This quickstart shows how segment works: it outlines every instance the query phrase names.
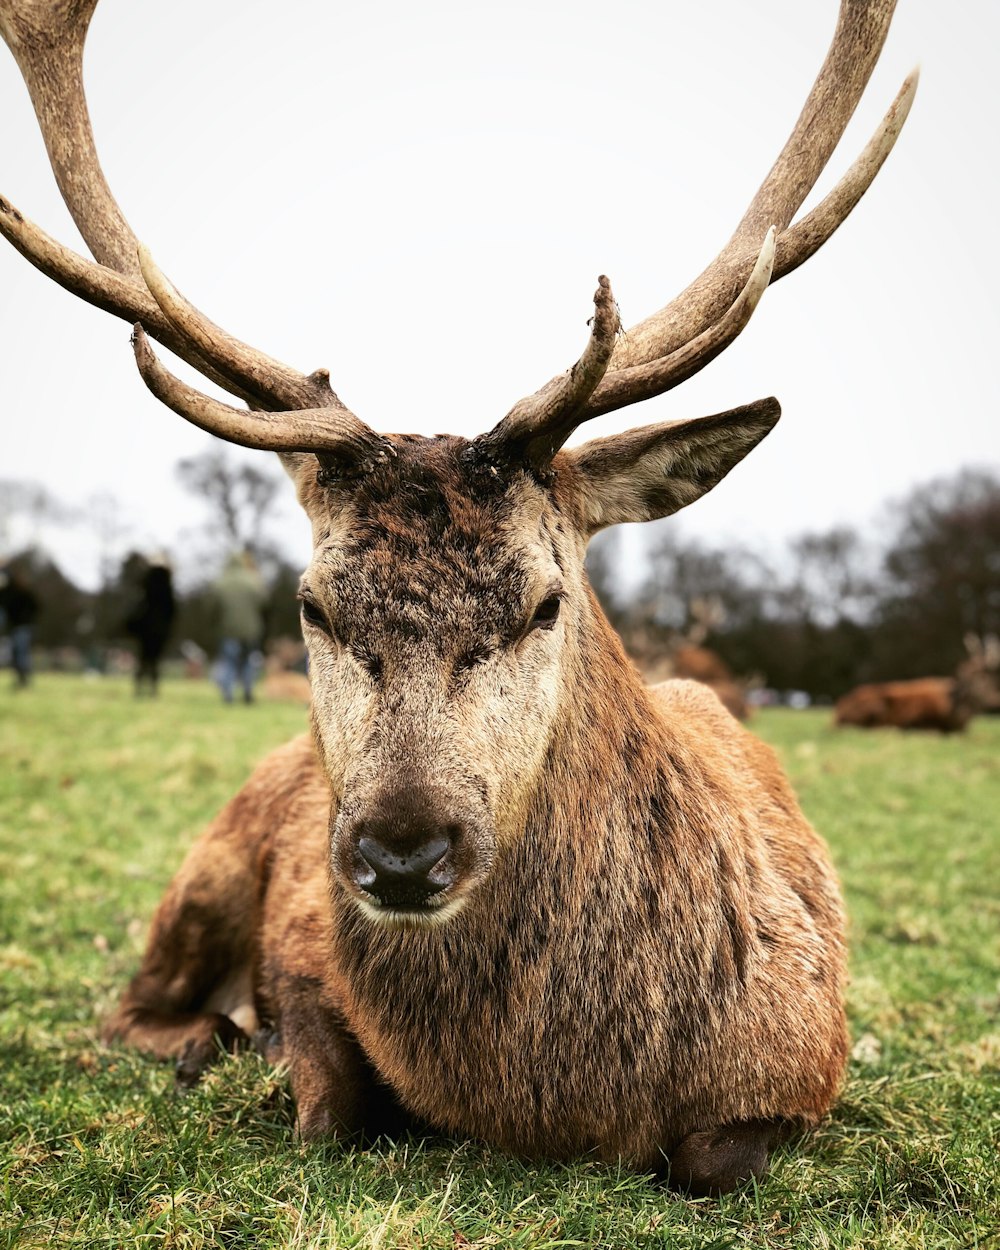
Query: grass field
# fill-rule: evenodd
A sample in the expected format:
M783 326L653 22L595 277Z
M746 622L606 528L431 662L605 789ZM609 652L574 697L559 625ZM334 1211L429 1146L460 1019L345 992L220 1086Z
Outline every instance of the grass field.
M0 1247L532 1247L998 1247L1000 1238L1000 718L976 721L964 739L830 730L826 712L767 712L754 727L780 749L808 813L833 846L852 918L851 1019L855 1042L848 1085L831 1121L777 1158L765 1183L719 1201L678 1199L651 1179L588 1163L552 1168L523 1165L479 1145L446 1140L406 1141L374 1150L298 1146L291 1136L289 1103L281 1076L250 1055L223 1063L192 1094L175 1094L170 1068L98 1045L98 1023L137 964L146 925L161 891L199 827L244 779L253 760L304 726L303 710L282 706L223 707L209 687L168 683L158 703L135 703L126 684L43 676L32 691L0 697Z

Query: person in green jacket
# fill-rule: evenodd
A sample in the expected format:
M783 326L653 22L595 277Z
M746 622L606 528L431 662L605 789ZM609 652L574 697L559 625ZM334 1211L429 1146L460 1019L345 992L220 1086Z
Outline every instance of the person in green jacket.
M220 639L220 651L217 672L219 686L225 703L232 703L237 683L242 687L244 703L253 702L253 684L265 631L265 610L267 591L251 554L245 551L232 553L223 572L214 584L213 589L218 616Z

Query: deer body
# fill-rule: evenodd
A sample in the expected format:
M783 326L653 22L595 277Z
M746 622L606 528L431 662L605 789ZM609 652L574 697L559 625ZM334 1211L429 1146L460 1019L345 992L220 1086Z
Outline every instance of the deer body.
M863 727L888 727L936 730L942 733L962 732L982 705L975 699L967 696L956 678L922 678L904 681L868 684L857 688L838 700L835 709L836 724Z
M499 875L503 885L454 921L455 934L423 931L416 942L362 925L353 910L334 915L334 949L349 978L350 1020L370 1057L413 1111L448 1132L478 1135L516 1153L565 1158L589 1150L651 1169L695 1128L758 1119L811 1125L824 1113L838 1087L845 1055L843 936L837 888L819 840L781 805L789 796L755 771L754 749L708 694L673 682L654 700L637 699L646 722L629 726L636 738L607 742L608 712L586 698L534 796L526 828ZM727 799L737 786L750 805ZM725 748L706 741L714 728ZM701 733L680 728L695 719Z
M565 450L573 431L596 416L661 395L705 366L741 333L769 285L809 259L852 211L894 146L917 85L909 78L864 151L819 205L795 219L858 103L888 30L894 0L843 0L832 46L790 137L723 250L682 294L625 333L606 277L600 277L584 354L474 440L377 434L334 394L325 369L305 375L224 332L177 293L126 224L100 169L82 90L83 41L97 0L0 0L0 28L28 85L60 189L97 264L67 250L0 197L0 232L38 268L84 299L133 323L135 361L150 392L186 419L234 443L280 453L313 526L313 555L300 583L303 631L310 653L312 739L275 752L206 832L170 886L156 916L143 963L106 1032L178 1063L179 1079L191 1082L222 1045L235 1049L259 1024L277 1033L271 1049L287 1061L303 1136L375 1128L397 1106L432 1125L530 1155L565 1157L588 1151L648 1168L667 1158L672 1180L699 1193L721 1192L765 1170L769 1149L789 1131L815 1122L831 1103L845 1062L843 925L837 888L824 848L803 817L770 752L740 729L710 692L680 681L645 690L590 593L583 567L586 542L604 526L668 516L714 487L776 424L780 407L770 398L701 419L643 426ZM248 406L229 406L176 379L153 354L151 336Z
M945 734L964 731L971 719L981 712L996 705L1000 691L997 672L1000 667L1000 642L992 635L983 640L970 633L964 641L970 656L962 661L953 677L932 677L862 685L842 696L835 705L835 724L869 728L876 727L935 730Z
M306 740L275 755L198 845L162 904L143 966L107 1031L164 1055L181 1053L193 1073L210 1057L219 1022L209 1009L216 998L232 1018L279 1033L304 1135L364 1128L371 1122L371 1077L386 1082L408 1112L447 1132L474 1135L521 1154L563 1158L589 1151L650 1168L707 1125L760 1124L763 1138L816 1122L836 1092L845 1059L843 923L837 888L824 847L802 816L770 750L739 727L708 689L681 680L645 689L583 580L570 464L551 494L524 477L476 502L460 439L408 444L400 460L357 487L359 513L337 538L373 595L353 592L339 650L313 638L313 675L331 686L362 679L347 651L353 630L385 660L353 727L330 715L320 689L312 711L318 754ZM359 885L357 849L386 808L393 813L393 846L408 854L419 843L407 826L410 803L438 813L433 827L462 825L452 853L470 856L483 794L494 838L443 892L445 919L419 912L381 919ZM489 632L479 608L503 630L504 604L491 593L506 559L503 596L532 574L561 569L563 606L553 625L520 636L521 664L532 669L525 704L512 716L515 737L532 718L531 755L515 757L491 710L516 700L517 674L501 650L466 669L462 649ZM482 578L485 600L464 623L454 606L462 585ZM310 486L303 499L322 528L328 505ZM236 941L200 931L209 913L222 933L243 917ZM219 992L246 986L243 1002L223 1004ZM408 507L401 477L422 479ZM445 774L447 791L426 803L422 797ZM449 680L454 688L447 704L435 696ZM378 569L391 569L392 586L380 584ZM513 552L505 525L521 537Z
M566 1158L588 1152L654 1169L691 1133L706 1126L758 1121L787 1128L810 1126L826 1111L839 1085L846 1054L843 923L837 888L823 845L804 820L769 750L741 729L705 689L679 680L645 691L610 633L602 641L602 677L559 722L552 751L531 798L524 830L467 905L447 924L414 928L375 927L329 879L330 787L309 738L273 755L203 838L161 905L144 965L108 1031L150 1046L149 1018L191 951L190 916L205 917L190 895L230 853L246 861L237 892L210 897L221 925L252 911L263 874L265 896L231 961L258 962L251 999L264 1027L279 1031L304 1134L359 1128L366 1122L368 1077L344 1097L345 1054L389 1084L407 1111L438 1130L481 1138L520 1155ZM314 1046L285 1017L289 987L305 982L345 1031L325 1030ZM172 1014L196 1011L216 989L201 984L186 1001L171 1003ZM638 714L623 727L615 703L626 691ZM194 949L219 949L211 935L201 934ZM149 1048L178 1052L173 1036ZM233 981L231 964L215 975Z

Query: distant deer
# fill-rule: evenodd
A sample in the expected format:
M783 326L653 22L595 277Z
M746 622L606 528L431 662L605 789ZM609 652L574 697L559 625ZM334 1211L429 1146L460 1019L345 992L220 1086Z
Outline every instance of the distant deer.
M37 267L79 296L134 323L134 357L150 391L185 418L231 442L280 452L313 525L314 552L301 582L302 623L311 656L312 733L268 757L192 849L156 912L145 958L105 1033L179 1063L179 1076L192 1081L215 1053L265 1029L288 1069L303 1138L371 1129L385 1101L420 1123L528 1156L618 1158L639 1169L669 1166L671 1182L697 1193L720 1193L765 1170L774 1143L819 1120L835 1098L846 1058L843 913L826 848L803 817L770 749L743 731L706 688L682 681L645 689L591 593L582 568L587 539L606 526L668 515L707 492L773 428L780 410L773 398L697 420L647 426L565 450L567 438L590 418L661 394L701 369L739 335L767 286L808 259L853 209L892 147L916 89L910 78L862 155L818 206L790 225L847 124L883 45L892 0L844 0L832 47L792 134L729 242L688 290L623 335L608 280L600 277L589 341L580 359L476 439L377 434L335 396L325 370L303 375L226 334L182 298L135 240L100 172L81 87L82 47L95 0L0 0L0 28L26 77L62 192L97 264L70 252L0 200L0 230ZM250 405L245 411L201 394L170 374L152 353L150 335Z
M311 686L304 671L306 654L303 644L288 638L277 638L269 644L264 664L264 677L261 689L262 697L267 700L308 704L311 700Z
M673 676L700 681L709 686L731 714L741 720L749 719L750 709L746 699L747 683L737 679L728 665L717 652L705 646L709 633L720 626L726 617L721 600L716 596L694 598L689 605L690 622L683 638L672 652Z
M711 630L720 626L725 618L723 605L717 596L693 598L688 605L689 622L686 628L667 642L652 625L644 622L624 636L625 646L648 682L659 682L671 677L686 678L701 682L711 689L731 714L744 721L751 714L746 699L747 683L738 680L721 656L704 645Z
M951 678L928 678L861 685L840 698L835 705L835 724L867 728L888 727L935 730L945 734L964 731L970 719L982 711L995 709L1000 703L1000 641L994 635L982 640L971 634L964 639L968 655Z

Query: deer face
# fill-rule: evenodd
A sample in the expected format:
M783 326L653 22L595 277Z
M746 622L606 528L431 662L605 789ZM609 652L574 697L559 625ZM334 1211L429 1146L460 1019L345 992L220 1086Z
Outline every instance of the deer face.
M401 440L396 458L354 484L324 490L308 480L301 494L314 523L315 551L301 584L303 629L310 651L314 729L336 800L331 834L333 871L338 882L371 918L392 923L423 923L452 916L524 824L525 804L543 765L565 690L581 618L589 611L582 568L584 542L550 491L521 469L504 474L476 462L461 439Z
M285 459L314 527L314 554L301 583L303 632L310 651L314 731L333 790L332 861L335 878L371 918L391 923L427 923L452 916L521 831L559 719L581 681L580 644L597 611L586 590L583 562L588 536L609 523L667 515L707 491L774 425L778 405L767 401L718 416L639 430L560 453L543 473L499 457L485 440L396 438L392 455L355 477L325 488L313 457Z

